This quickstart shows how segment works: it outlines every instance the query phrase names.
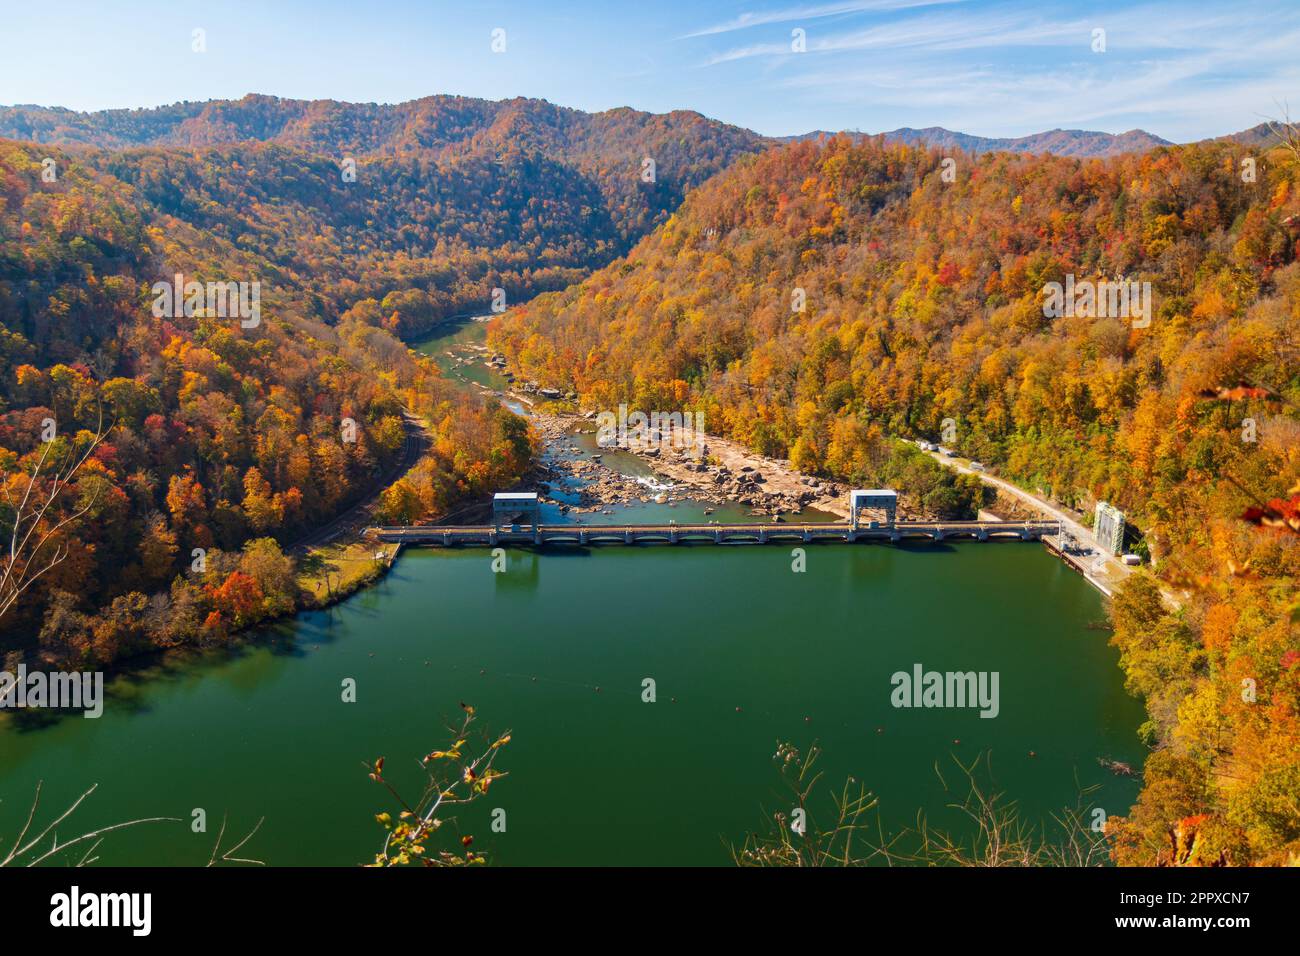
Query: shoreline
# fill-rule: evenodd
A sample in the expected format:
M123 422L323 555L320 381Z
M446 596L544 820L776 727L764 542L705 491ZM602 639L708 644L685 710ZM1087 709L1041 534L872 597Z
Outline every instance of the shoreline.
M1089 549L1087 554L1064 553L1058 543L1048 548L1049 552L1058 557L1068 566L1082 575L1085 580L1108 599L1113 599L1114 593L1137 569L1124 564L1118 557L1105 554L1092 530L1080 522L1074 515L1003 478L970 467L970 461L945 456L937 451L928 451L927 454L942 465L959 473L977 476L984 485L995 489L999 495L1015 503L1017 507L1030 509L1059 522L1069 535ZM1175 611L1180 610L1187 595L1176 594L1160 583L1161 598L1169 609Z

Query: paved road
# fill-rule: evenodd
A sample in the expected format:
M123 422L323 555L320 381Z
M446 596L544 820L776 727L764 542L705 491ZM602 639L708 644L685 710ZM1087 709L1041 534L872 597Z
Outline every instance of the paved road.
M1112 593L1135 570L1116 558L1104 552L1092 530L1080 523L1072 514L1005 480L970 467L968 461L946 456L939 452L925 452L942 465L964 474L975 475L984 483L1000 490L1031 508L1061 523L1067 534L1072 535L1079 546L1094 553L1075 557L1086 575L1106 593Z
M422 421L403 408L402 414L405 437L402 453L398 461L385 473L377 477L364 497L345 512L326 524L290 545L286 550L304 550L324 544L354 524L364 525L381 493L409 471L418 462L428 443Z

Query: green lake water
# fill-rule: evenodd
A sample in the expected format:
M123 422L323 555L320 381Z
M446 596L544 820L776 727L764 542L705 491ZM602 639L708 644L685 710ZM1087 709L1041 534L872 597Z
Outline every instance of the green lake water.
M506 571L494 574L488 549L406 551L385 580L328 611L308 613L253 634L241 650L162 664L114 679L102 719L67 718L42 726L0 717L0 838L13 839L38 781L45 781L43 807L61 808L92 783L100 786L75 818L86 828L140 816L177 816L186 824L154 824L110 835L98 853L103 864L200 864L206 862L223 813L239 835L266 818L245 852L272 865L350 865L369 860L383 841L374 813L395 809L384 789L368 779L361 761L385 756L388 776L403 790L416 788L419 757L448 743L445 727L465 702L476 706L484 731L514 734L498 765L510 774L455 821L496 864L727 865L729 852L772 811L790 809L772 758L779 740L823 747L824 800L851 775L876 793L887 830L910 825L923 810L933 826L961 832L961 820L947 805L965 794L955 760L990 759L982 780L1016 800L1025 818L1037 822L1075 801L1080 787L1099 786L1089 799L1110 814L1128 812L1138 781L1114 776L1097 764L1102 756L1141 765L1141 704L1125 694L1099 595L1035 543L967 543L907 547L871 544L808 546L805 572L795 573L789 546L703 545L510 550ZM901 709L891 706L891 675L920 663L926 670L999 672L1000 714L983 720L974 709ZM698 504L625 508L617 519L585 514L587 522L696 517ZM188 824L195 807L207 811L209 832L195 835ZM491 832L490 813L505 810L506 832ZM356 681L357 702L342 701L342 681ZM655 681L656 702L641 699L644 679Z
M455 719L461 700L476 706L486 730L514 732L500 766L511 774L459 820L499 864L726 864L726 846L760 824L763 809L785 808L772 758L778 740L822 744L828 783L854 776L877 792L887 824L903 827L924 807L935 824L955 826L935 767L953 783L954 760L990 753L994 780L1034 820L1074 801L1078 784L1103 786L1093 799L1110 813L1127 812L1137 786L1098 767L1099 755L1139 763L1140 705L1124 693L1114 651L1090 624L1103 616L1098 595L1034 544L968 544L914 549L873 545L810 547L806 573L792 573L790 549L776 546L606 547L577 553L510 551L508 571L493 574L488 550L408 551L384 582L329 611L308 614L262 633L244 651L118 680L102 719L69 718L39 730L0 729L1 832L13 832L36 780L46 780L45 805L55 807L92 782L101 786L80 817L92 825L138 815L189 816L195 806L246 828L267 817L252 847L271 864L353 864L374 853L382 833L371 817L390 805L360 763L384 755L392 778L414 786L417 757L446 744L443 717ZM1000 672L1000 715L984 720L973 710L892 708L890 675L917 663L929 669ZM100 853L105 864L204 862L212 837L162 823L111 836ZM485 820L493 807L506 809L507 832L491 834ZM357 681L357 702L341 702L343 679ZM642 702L642 680L656 681L657 702Z

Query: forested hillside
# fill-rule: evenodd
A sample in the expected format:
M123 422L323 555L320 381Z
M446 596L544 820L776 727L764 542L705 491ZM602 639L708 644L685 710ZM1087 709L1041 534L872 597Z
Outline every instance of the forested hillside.
M519 474L528 459L527 437L514 417L455 392L384 330L348 320L321 322L304 278L260 255L255 243L236 243L166 212L130 184L96 168L106 157L59 157L55 182L41 180L47 149L0 142L0 467L5 485L4 536L8 543L18 514L20 538L32 530L29 547L10 570L33 572L62 555L0 618L7 646L38 646L55 660L99 665L141 649L218 641L249 623L293 608L298 595L281 547L333 517L396 460L406 440L400 413L405 406L434 421L436 446L423 470L428 508L435 509ZM266 289L259 324L247 327L235 317L154 315L151 285L178 272L204 280L260 281ZM70 463L90 455L38 522L29 519Z
M1141 799L1127 820L1111 820L1120 863L1282 862L1300 857L1300 655L1296 589L1300 576L1300 273L1300 171L1294 146L1262 149L1221 141L1098 160L959 153L952 167L938 151L847 137L823 143L797 143L743 161L691 194L681 209L629 254L571 289L542 297L494 324L490 338L522 375L579 392L585 406L704 410L707 427L816 472L859 483L880 477L894 436L939 437L942 419L955 419L958 447L1023 485L1085 508L1101 498L1123 507L1156 564L1114 601L1114 636L1131 689L1145 698L1150 718L1143 732L1153 747ZM1152 284L1150 323L1126 317L1046 317L1047 287L1070 274L1082 282L1125 278ZM1161 588L1182 605L1162 603Z
M396 463L406 441L404 407L433 424L433 451L407 482L399 509L409 516L439 513L463 498L511 483L530 458L522 422L443 383L432 363L414 358L399 340L470 309L486 309L495 288L512 304L541 290L561 288L610 260L671 211L686 191L762 140L692 113L654 115L627 110L591 115L525 99L499 103L441 96L392 107L247 97L239 101L87 114L25 106L0 109L0 133L34 142L0 142L0 461L8 495L0 528L8 540L15 525L37 553L9 563L0 599L17 598L17 579L62 558L20 598L0 606L1 647L24 646L58 660L105 663L142 649L221 640L235 629L288 610L298 598L281 548L335 517ZM261 321L245 326L237 317L154 313L154 282L256 283L261 291ZM59 491L60 468L90 454L74 481ZM40 501L58 491L47 513L30 518Z
M22 575L60 558L24 592L0 580L0 645L76 664L102 664L143 649L221 642L239 628L290 609L298 597L284 547L334 518L404 454L404 407L431 423L432 450L390 508L413 520L511 482L529 463L530 438L520 419L453 389L400 342L505 290L510 306L553 290L494 323L492 340L523 376L579 392L587 408L703 409L708 428L813 472L861 484L904 482L921 467L897 453L896 436L937 438L945 418L956 422L956 446L1018 482L1085 509L1101 498L1123 507L1137 531L1133 546L1156 561L1114 600L1114 636L1131 689L1146 699L1152 748L1141 799L1127 819L1111 818L1120 863L1282 862L1300 856L1300 641L1296 590L1300 572L1300 171L1296 150L1250 136L1092 160L937 149L848 136L769 149L760 136L692 114L581 113L538 101L434 97L392 107L250 98L93 115L20 106L1 110L0 152L0 533L47 543L6 566ZM1045 315L1046 290L1066 280L1150 282L1151 319ZM152 285L180 273L187 281L259 283L261 318L157 313ZM972 507L974 488L934 484L933 510ZM65 488L57 478L84 456Z
M300 170L263 169L263 175L290 174L261 187L275 197L311 203L323 199L317 176L339 182L338 166L349 157L361 166L348 208L336 214L355 227L383 230L385 243L417 257L428 254L428 224L446 215L455 220L440 237L453 246L467 218L474 229L479 203L504 203L515 215L515 222L545 230L567 227L566 238L575 248L561 250L558 263L567 266L575 255L588 267L622 251L676 208L688 191L744 153L761 151L769 142L755 133L684 111L656 115L624 108L592 114L526 98L498 101L435 95L395 105L293 100L251 94L240 100L177 104L151 109L83 113L37 107L0 107L0 137L66 146L91 146L120 151L149 146L191 155L200 150L265 143L285 148L259 154L272 163L302 152L325 161ZM505 247L501 268L518 268L531 236L501 231L499 220L468 239L483 251ZM358 219L359 213L389 208L383 220ZM542 256L528 265L541 270L554 263ZM591 236L572 231L574 221L590 227ZM645 159L654 161L653 177L642 176ZM552 200L562 197L567 208L557 210Z

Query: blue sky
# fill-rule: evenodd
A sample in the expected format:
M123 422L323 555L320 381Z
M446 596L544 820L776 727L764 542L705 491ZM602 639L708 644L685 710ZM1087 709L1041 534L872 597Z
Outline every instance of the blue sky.
M1234 131L1280 115L1286 101L1300 114L1300 0L1233 0L1227 3L1022 0L589 0L448 3L435 0L128 0L0 0L0 104L33 103L88 110L262 94L391 103L439 92L488 97L531 96L590 111L625 105L657 112L685 107L774 136L819 129L881 130L938 125L987 136L1021 135L1059 126L1120 132L1137 126L1179 142ZM206 31L206 53L191 51L193 29ZM505 30L505 52L492 52L492 30ZM1094 30L1105 30L1105 52L1094 52ZM795 30L803 30L804 52L792 51Z

